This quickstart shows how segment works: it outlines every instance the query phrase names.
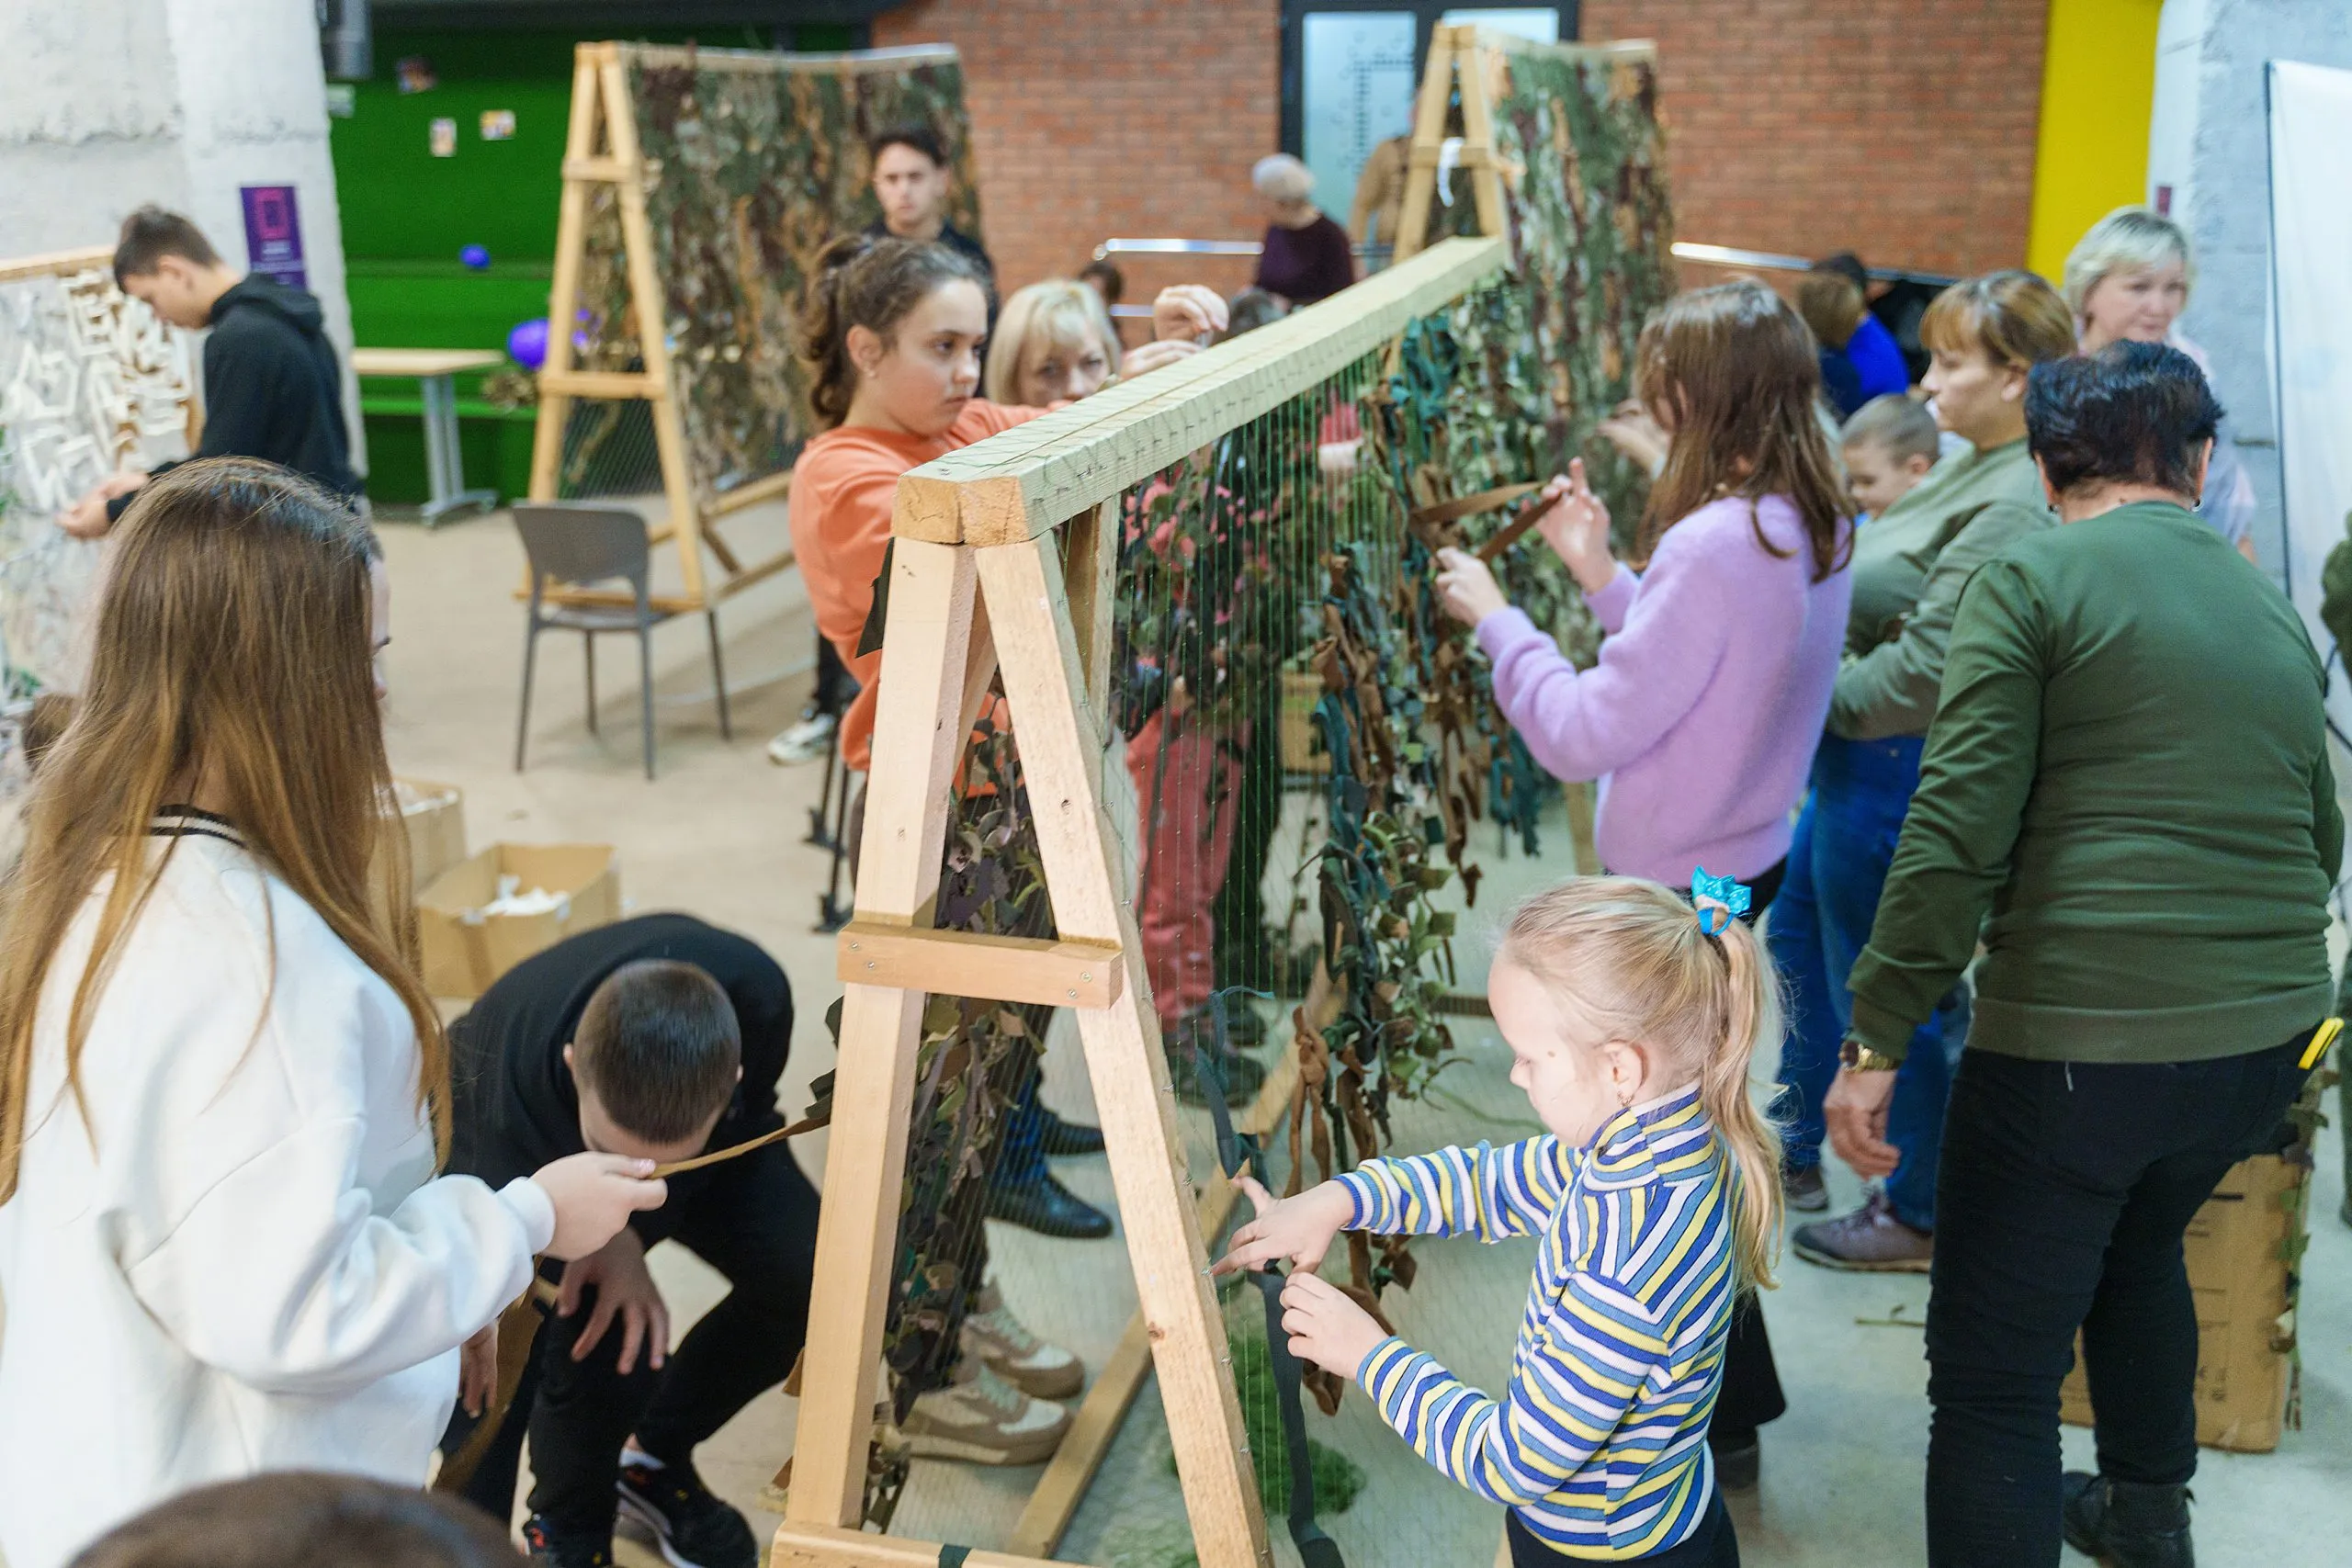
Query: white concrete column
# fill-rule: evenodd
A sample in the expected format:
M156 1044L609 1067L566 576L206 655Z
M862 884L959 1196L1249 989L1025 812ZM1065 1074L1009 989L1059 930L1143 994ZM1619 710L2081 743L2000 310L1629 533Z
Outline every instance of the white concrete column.
M2171 214L2188 229L2196 248L2199 276L2181 329L2211 355L2217 393L2229 412L2241 455L2261 502L2253 535L2266 570L2278 576L2285 556L2267 310L2269 193L2264 75L2266 63L2274 59L2352 67L2352 5L2331 0L2165 0L2160 24L2148 177L2151 204L2167 190Z
M312 0L73 0L73 4L0 4L0 257L111 243L128 212L150 201L187 213L232 265L248 265L240 186L290 184L297 191L308 287L322 302L328 332L346 365L345 394L357 468L366 468L356 385L346 368L352 340L316 19Z

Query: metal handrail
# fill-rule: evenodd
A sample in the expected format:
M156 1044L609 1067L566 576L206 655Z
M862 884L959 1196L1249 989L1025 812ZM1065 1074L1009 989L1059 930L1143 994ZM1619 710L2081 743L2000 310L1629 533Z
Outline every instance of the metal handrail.
M1197 240L1176 238L1114 238L1096 245L1092 253L1093 259L1103 260L1114 254L1149 254L1229 257L1253 257L1262 254L1261 241ZM1393 247L1383 244L1356 244L1350 247L1357 261L1374 264L1366 270L1376 270L1389 261ZM1111 307L1111 315L1123 319L1148 319L1153 311L1146 305L1119 305Z
M1171 238L1112 238L1096 246L1092 254L1098 261L1114 254L1162 254L1235 257L1258 255L1263 251L1261 242ZM1675 242L1670 249L1677 259L1709 265L1801 273L1810 270L1815 262L1809 257L1690 242ZM1944 288L1958 280L1951 276L1894 267L1865 267L1866 275L1875 281L1913 283ZM1351 250L1360 260L1386 261L1392 248L1382 245L1355 245ZM1114 309L1114 316L1149 316L1148 307L1124 306Z

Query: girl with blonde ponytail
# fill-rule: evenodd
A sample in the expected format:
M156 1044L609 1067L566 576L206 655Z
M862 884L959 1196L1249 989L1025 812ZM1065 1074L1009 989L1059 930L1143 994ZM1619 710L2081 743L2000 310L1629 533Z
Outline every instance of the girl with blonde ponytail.
M1485 1498L1507 1505L1511 1562L1521 1566L1596 1558L1675 1568L1736 1568L1739 1555L1704 1437L1724 1378L1736 1299L1770 1280L1781 1216L1778 1134L1758 1109L1749 1080L1753 1056L1778 1043L1782 1015L1770 962L1747 922L1751 890L1700 872L1690 902L1655 882L1611 876L1576 879L1524 903L1512 917L1489 977L1493 1015L1515 1058L1511 1075L1548 1133L1501 1149L1453 1147L1409 1158L1381 1158L1286 1201L1241 1178L1258 1210L1216 1271L1291 1261L1283 1323L1294 1353L1359 1382L1391 1425L1433 1466ZM1314 1273L1337 1234L1343 1230L1543 1238L1507 1391L1498 1398L1470 1388Z

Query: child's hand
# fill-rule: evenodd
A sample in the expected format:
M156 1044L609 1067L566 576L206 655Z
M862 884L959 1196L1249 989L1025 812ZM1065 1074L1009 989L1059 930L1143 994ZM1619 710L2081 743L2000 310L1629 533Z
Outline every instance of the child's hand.
M1235 1233L1229 1252L1213 1266L1212 1274L1222 1275L1248 1269L1258 1269L1273 1260L1287 1260L1296 1269L1311 1271L1319 1266L1337 1234L1345 1228L1354 1213L1353 1198L1339 1182L1326 1181L1293 1199L1277 1200L1259 1182L1245 1175L1233 1179L1255 1206L1256 1219Z
M1544 492L1544 513L1536 525L1587 594L1606 587L1618 570L1610 545L1610 516L1606 505L1589 488L1581 458L1572 460L1568 475L1550 480Z
M1454 618L1474 627L1487 616L1508 606L1508 599L1497 582L1489 567L1476 557L1460 549L1447 548L1437 553L1440 570L1435 581L1443 608Z
M1283 1325L1292 1354L1337 1374L1353 1379L1370 1353L1387 1337L1386 1332L1363 1308L1343 1292L1311 1272L1292 1273L1282 1292Z

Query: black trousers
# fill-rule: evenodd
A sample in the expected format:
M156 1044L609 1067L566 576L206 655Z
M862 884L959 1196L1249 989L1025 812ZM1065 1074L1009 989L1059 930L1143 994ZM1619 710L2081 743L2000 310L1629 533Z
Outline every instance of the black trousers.
M2080 1328L2102 1472L2121 1482L2185 1483L2196 1469L2193 1393L2199 1353L2198 1325L2182 1250L2185 1228L2233 1164L2282 1144L2281 1120L2307 1076L2299 1064L2311 1033L2250 1055L2169 1065L2038 1062L1973 1049L1963 1055L1950 1100L1937 1198L1939 1216L1927 1337L1932 1415L1926 1499L1930 1568L2055 1568L2061 1551L2059 1391Z
M1652 1568L1739 1568L1740 1559L1735 1531L1718 1489L1711 1496L1706 1513L1697 1531L1675 1546L1634 1561ZM1507 1512L1506 1534L1513 1568L1557 1568L1579 1561L1555 1550L1526 1529L1515 1508Z
M861 690L859 682L853 676L830 640L820 633L816 637L816 673L809 706L815 714L841 716Z
M754 1397L785 1380L806 1340L819 1198L785 1145L777 1144L712 1169L706 1183L638 1227L649 1242L674 1238L726 1277L733 1288L692 1328L657 1372L641 1345L633 1371L625 1376L616 1367L624 1330L616 1321L584 1360L572 1360L572 1348L591 1315L593 1293L571 1317L548 1316L503 1428L465 1489L467 1497L503 1521L511 1517L524 1437L528 1432L535 1480L529 1506L562 1535L609 1533L614 1522L620 1453L632 1433L645 1451L669 1464L682 1462ZM475 1423L460 1410L443 1440L444 1452L455 1452ZM560 1280L562 1265L550 1262L546 1270Z

